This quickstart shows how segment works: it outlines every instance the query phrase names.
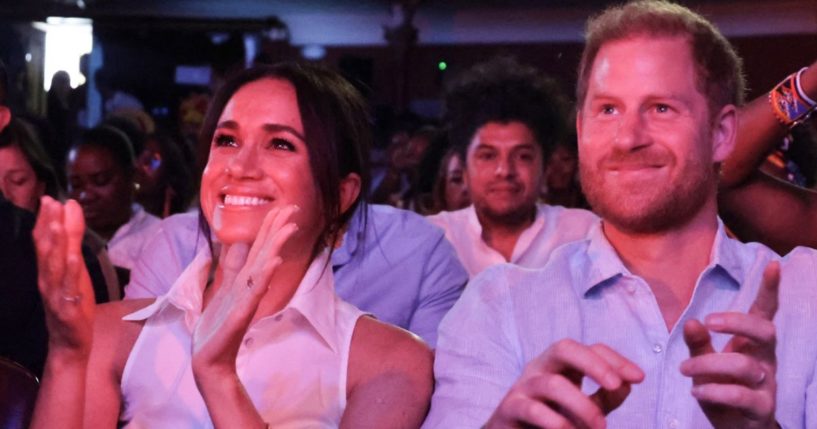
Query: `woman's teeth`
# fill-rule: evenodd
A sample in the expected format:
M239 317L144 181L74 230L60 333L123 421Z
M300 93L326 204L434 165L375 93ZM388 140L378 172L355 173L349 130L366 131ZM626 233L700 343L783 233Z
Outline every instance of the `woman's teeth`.
M224 204L228 206L257 206L269 203L271 199L259 197L226 195L225 194L224 200Z

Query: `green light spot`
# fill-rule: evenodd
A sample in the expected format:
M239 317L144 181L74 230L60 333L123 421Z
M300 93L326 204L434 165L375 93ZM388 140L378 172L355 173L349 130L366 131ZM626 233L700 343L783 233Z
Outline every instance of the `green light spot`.
M448 67L446 62L445 61L441 61L439 62L438 63L438 69L441 71L445 71L447 68Z

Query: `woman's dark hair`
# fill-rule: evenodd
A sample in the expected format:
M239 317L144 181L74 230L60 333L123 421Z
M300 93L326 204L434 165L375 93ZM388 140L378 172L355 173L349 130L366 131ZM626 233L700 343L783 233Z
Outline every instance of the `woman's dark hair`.
M111 155L115 163L122 168L122 171L126 178L130 178L133 176L135 167L135 158L132 145L126 134L114 126L108 125L102 125L83 132L77 141L72 146L72 150L85 146L101 148L108 151Z
M219 119L224 108L232 96L244 85L262 79L279 79L289 82L295 89L310 162L312 176L317 186L321 206L328 219L314 250L316 255L324 245L333 245L342 229L360 205L361 213L365 216L365 195L369 185L368 153L372 143L371 126L367 105L357 90L336 72L314 65L294 63L280 63L275 65L258 66L241 71L229 79L216 91L202 125L199 141L197 173L200 178L208 158L212 140ZM339 189L340 181L351 173L359 174L361 181L361 192L354 204L344 213L340 213L340 200ZM202 217L200 222L205 237L210 238L209 227Z
M32 168L36 176L38 181L45 183L45 194L57 200L60 196L60 188L55 171L50 159L31 126L22 120L17 118L13 118L8 125L0 134L0 148L17 146L26 160Z

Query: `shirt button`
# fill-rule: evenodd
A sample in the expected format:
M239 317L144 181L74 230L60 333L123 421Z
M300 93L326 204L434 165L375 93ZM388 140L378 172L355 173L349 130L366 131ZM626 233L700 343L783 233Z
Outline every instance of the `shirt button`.
M254 341L255 340L251 337L249 337L244 340L244 344L246 347L250 347L253 345Z
M663 347L659 344L657 343L653 345L652 349L654 352L655 353L660 353L663 351Z
M636 289L634 285L632 284L627 284L626 287L625 286L627 292L632 295L635 293Z
M669 424L669 428L672 429L676 429L679 427L680 423L677 419L672 419Z

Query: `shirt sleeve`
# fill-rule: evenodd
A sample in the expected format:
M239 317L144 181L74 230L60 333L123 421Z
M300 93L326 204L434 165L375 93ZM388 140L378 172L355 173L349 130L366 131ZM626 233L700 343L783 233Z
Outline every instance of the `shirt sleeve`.
M438 326L445 315L459 298L468 280L467 273L459 261L453 248L440 231L427 253L427 258L424 262L423 273L418 304L410 320L409 329L423 338L432 348L436 347Z
M511 301L501 267L493 267L480 274L471 281L461 297L441 323L434 367L436 384L429 415L423 428L477 428L484 425L508 390L521 374L524 367L519 349Z

